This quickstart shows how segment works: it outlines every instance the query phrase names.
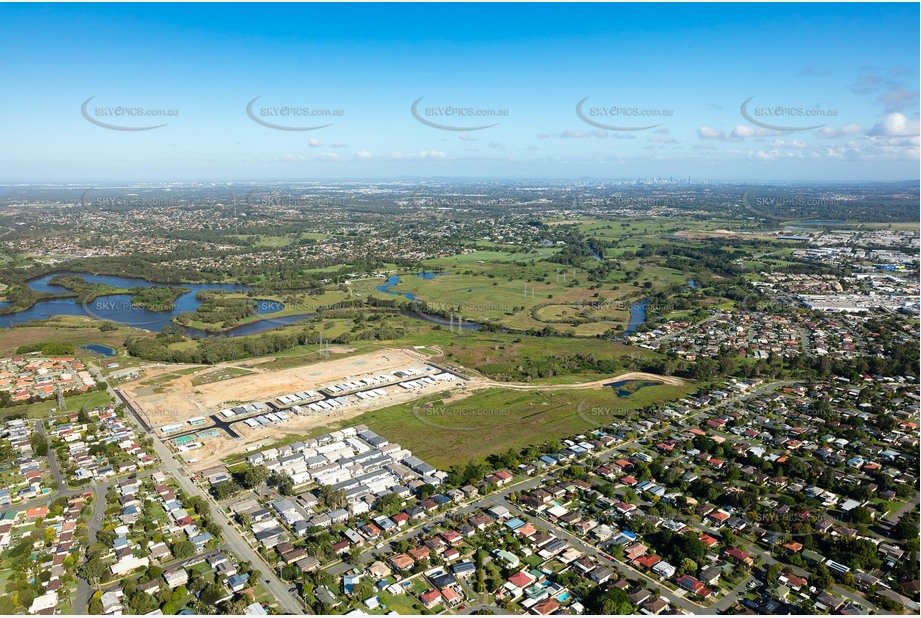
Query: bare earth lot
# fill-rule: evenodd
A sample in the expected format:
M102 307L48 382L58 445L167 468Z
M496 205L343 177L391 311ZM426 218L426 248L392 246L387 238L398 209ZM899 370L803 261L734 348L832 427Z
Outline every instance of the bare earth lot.
M319 386L366 374L394 371L426 360L426 356L407 350L389 349L382 351L277 371L262 370L256 365L251 368L252 373L226 380L194 386L193 380L197 374L182 375L162 385L159 393L144 384L157 374L157 368L135 381L122 384L121 389L142 408L152 426L180 422L197 415L213 413L229 406L256 401L265 401L294 392L315 389ZM162 373L174 373L178 365L162 369ZM203 367L201 373L209 370Z
M181 422L193 417L214 413L229 406L256 401L265 401L294 392L310 390L333 383L421 365L431 358L414 350L388 349L377 352L277 371L262 370L250 362L251 373L216 382L194 386L193 381L198 375L214 369L203 367L200 372L178 376L155 387L150 385L157 377L176 372L177 366L152 368L137 380L120 385L121 390L138 408L152 427ZM437 384L417 391L410 391L394 386L384 388L388 395L372 400L364 401L327 415L291 415L289 422L253 429L240 422L231 426L242 438L233 441L223 433L218 437L209 438L205 447L188 452L185 459L194 460L192 468L199 469L217 464L221 459L242 452L256 445L269 444L292 435L302 435L316 428L356 417L367 411L399 404L427 395L458 388L460 381Z
M213 414L224 408L243 403L266 401L294 392L312 390L335 383L413 367L419 368L433 357L409 349L387 349L376 352L326 361L288 369L272 370L261 369L258 362L247 362L249 373L214 382L196 385L206 373L225 370L235 364L213 367L177 366L150 366L141 378L121 385L121 390L140 411L152 427L182 422L192 417ZM376 399L361 401L342 409L323 414L290 415L290 421L252 429L241 421L231 426L241 438L232 439L222 431L217 437L205 439L203 447L182 454L192 469L199 470L216 465L228 457L267 446L281 440L293 440L327 426L338 426L367 412L409 402L441 391L446 402L455 402L484 389L493 388L550 391L576 389L600 389L613 380L647 379L671 385L682 385L678 378L631 372L622 375L580 384L539 385L497 382L480 377L441 383L413 391L394 386L382 387L387 394ZM208 421L202 428L210 426Z

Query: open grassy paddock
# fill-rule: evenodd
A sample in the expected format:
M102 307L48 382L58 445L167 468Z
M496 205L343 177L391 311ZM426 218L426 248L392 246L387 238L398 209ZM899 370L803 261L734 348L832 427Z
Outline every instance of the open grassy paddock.
M414 403L395 406L363 414L356 421L368 425L371 429L413 451L415 455L441 469L489 455L558 439L590 430L628 416L632 410L684 396L690 389L690 385L678 386L661 384L642 388L627 397L618 397L612 389L571 389L548 392L536 390L525 391L496 388L480 391L458 401L444 405L439 398L427 398Z

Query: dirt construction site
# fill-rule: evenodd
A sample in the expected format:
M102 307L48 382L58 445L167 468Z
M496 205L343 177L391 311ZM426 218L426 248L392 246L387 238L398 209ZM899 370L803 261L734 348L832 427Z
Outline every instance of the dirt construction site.
M375 352L322 361L297 367L275 370L262 369L259 362L243 364L228 363L214 366L188 365L151 365L145 368L140 378L119 385L120 391L159 438L172 443L191 469L198 471L220 464L223 459L269 446L283 439L295 440L320 428L337 426L366 412L408 402L435 393L444 393L445 402L456 402L483 388L496 388L551 391L576 388L599 389L613 379L642 379L679 385L683 382L676 378L634 372L611 378L578 384L542 385L496 382L474 373L463 378L456 368L432 365L434 358L413 349L386 349ZM275 413L265 404L296 393L313 393L312 397ZM371 386L356 384L358 380L372 380L388 374L388 380ZM281 414L283 418L264 424L254 422L257 417ZM260 405L239 415L239 421L230 410L243 408L251 404ZM427 381L412 387L402 387L423 375ZM334 408L317 406L321 400L325 403L341 402ZM173 426L175 433L166 433L163 428ZM329 387L344 387L339 393Z
M289 369L270 371L251 366L246 373L225 380L203 383L202 377L222 368L186 366L154 366L147 369L139 379L120 385L120 389L158 436L160 427L185 423L193 417L205 417L207 422L193 429L204 430L215 425L211 417L222 410L256 402L267 402L292 393L319 390L334 384L395 372L431 370L427 356L413 350L390 349L322 362ZM314 429L356 417L365 412L406 402L429 394L451 390L462 386L466 381L459 378L449 381L442 381L417 389L406 389L391 384L380 389L384 394L372 399L354 399L354 403L340 409L300 415L289 413L287 422L253 428L242 421L226 423L239 438L232 439L225 431L201 440L202 447L183 453L183 458L196 470L215 465L223 458L276 442L292 435L302 435Z

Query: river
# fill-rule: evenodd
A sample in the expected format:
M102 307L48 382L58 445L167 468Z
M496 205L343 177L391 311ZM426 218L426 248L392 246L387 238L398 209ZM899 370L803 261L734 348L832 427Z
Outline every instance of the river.
M182 287L191 290L176 299L170 310L154 311L132 306L129 294L117 294L101 296L91 301L80 303L74 298L58 298L39 301L30 308L13 314L0 315L0 326L7 327L36 320L41 320L60 315L85 316L156 332L172 324L172 319L180 313L196 311L202 304L196 297L196 293L203 290L219 290L231 292L244 292L250 290L250 286L239 284L160 284L137 278L69 272L55 272L28 282L30 289L46 293L58 293L69 292L66 288L50 283L51 278L61 275L73 275L82 277L86 282L104 284L120 288L143 287ZM301 315L270 318L249 323L227 330L221 335L238 336L255 334L309 317ZM210 334L196 329L186 328L188 335L205 335ZM256 303L256 311L262 313L262 303ZM278 310L277 306L271 306L273 312Z
M0 315L0 328L61 315L85 316L155 332L173 324L172 319L181 313L195 311L203 304L196 297L196 293L203 290L219 290L231 292L245 292L253 288L242 284L175 284L155 283L143 279L110 275L99 275L71 272L55 272L30 281L28 285L34 290L46 293L69 292L66 288L50 283L51 278L61 275L81 276L86 282L104 284L120 288L143 287L182 287L190 290L175 301L170 310L154 311L132 306L129 293L101 296L91 301L80 303L74 298L58 298L39 301L31 308L11 314ZM313 317L314 313L269 317L237 326L218 333L211 333L188 327L183 330L188 336L225 336L234 337L258 334ZM646 321L647 298L630 305L630 318L624 334L630 334ZM458 325L458 321L417 311L407 310L400 312L405 316L447 326ZM403 296L411 301L416 300L415 294L397 292L391 289L402 281L400 275L391 275L377 290L385 293ZM256 311L262 315L280 311L279 303L257 303ZM481 324L465 320L459 325L466 330L481 330ZM447 273L425 272L414 275L427 280Z

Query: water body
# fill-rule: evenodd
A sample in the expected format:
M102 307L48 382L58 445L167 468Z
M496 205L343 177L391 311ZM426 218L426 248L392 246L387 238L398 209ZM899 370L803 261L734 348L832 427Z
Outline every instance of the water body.
M100 344L88 344L79 347L79 349L87 350L92 352L106 357L110 357L115 356L116 350L113 348Z
M137 278L66 272L57 272L29 282L31 288L41 292L54 293L66 292L65 288L49 283L50 279L59 275L75 275L83 277L85 281L110 285L114 287L185 287L191 291L177 298L171 311L154 311L132 307L128 293L103 296L86 303L78 303L75 298L61 298L42 300L27 310L0 316L0 327L8 327L36 320L42 320L61 315L82 316L105 320L158 333L165 327L173 325L172 318L183 312L195 312L202 303L194 297L197 292L203 290L246 291L251 287L239 284L176 284L156 283ZM187 335L195 337L223 336L234 337L258 334L314 317L316 313L305 313L258 320L215 333L187 327L183 329ZM630 334L646 321L646 298L630 306L630 318L625 334ZM452 325L449 318L412 311L401 311L404 316L446 326ZM388 294L401 295L410 300L415 300L414 294L397 292L390 289L400 283L401 277L393 274L383 285L377 286L377 290ZM277 312L285 308L280 302L263 300L255 302L257 312L264 315ZM480 323L464 321L460 326L466 330L477 331L483 329ZM413 275L429 280L448 273L426 272ZM4 301L0 306L10 305Z
M29 286L36 291L51 293L67 292L63 287L50 283L50 279L59 275L78 275L88 282L105 284L117 287L183 287L191 290L178 298L170 311L155 311L133 307L128 294L118 294L101 296L87 303L78 303L75 298L59 298L40 301L29 309L12 314L0 316L0 326L6 327L35 320L41 320L60 315L86 316L157 332L172 324L172 318L180 313L196 311L202 304L194 295L201 290L246 291L251 287L239 284L170 284L156 283L137 278L67 272L61 272L47 275L29 282ZM239 326L220 333L226 336L239 336L257 334L305 319L314 314L306 314L264 319ZM284 308L282 304L272 301L256 302L256 311L261 314L274 313ZM206 336L215 334L186 327L185 332L190 335Z
M184 329L187 335L193 336L208 337L208 336L235 337L258 334L284 326L296 323L316 316L316 313L304 313L265 319L251 322L224 330L219 332L208 332L188 327Z
M61 315L83 316L104 320L159 333L165 327L173 325L172 319L180 313L196 311L202 304L195 296L197 292L204 290L218 290L234 292L244 292L250 290L250 286L239 284L178 284L157 283L138 278L70 272L55 272L29 282L29 286L34 290L47 293L57 293L68 292L66 288L50 283L51 278L60 275L73 275L82 277L87 282L105 284L120 288L139 287L182 287L190 290L175 301L170 311L155 311L133 307L128 294L117 294L101 296L87 303L78 303L75 298L61 298L42 300L27 310L0 316L0 327L8 327L36 320L42 320ZM304 313L258 320L215 333L188 327L184 328L185 334L195 337L222 336L235 337L258 334L314 317L316 313ZM255 303L256 312L263 315L275 313L285 308L281 302L259 299ZM407 312L409 316L447 325L449 321L439 322L440 318ZM442 273L420 273L415 275L429 280ZM400 280L397 275L388 279L387 286L398 285ZM464 328L478 330L479 324L465 323ZM386 286L378 286L380 290L395 294L399 293L381 289ZM9 302L1 302L0 306L8 306Z
M412 311L404 310L399 313L405 317L423 320L434 324L438 324L444 326L458 326L458 320L456 319L452 322L450 318L422 313L421 311ZM467 330L478 331L482 329L482 325L475 322L464 321L460 324L463 329ZM505 332L501 328L499 332Z
M695 290L699 289L699 287L694 279L689 279L687 282L688 286L691 290Z
M40 301L29 309L0 317L0 326L6 327L35 320L42 320L59 315L86 316L115 322L125 325L158 332L170 324L173 317L183 312L195 312L202 303L195 296L197 292L204 290L249 291L249 286L237 284L164 284L150 282L139 278L66 272L58 272L28 282L29 287L36 291L48 293L67 293L67 288L50 283L51 278L60 275L80 275L85 281L124 288L137 287L183 287L191 290L178 298L170 311L153 311L132 306L129 293L101 296L89 302L80 303L74 298L59 298Z
M410 300L415 300L415 295L411 293L402 293L391 290L393 287L399 284L402 280L399 275L391 275L384 284L375 287L376 290L383 293L403 296Z
M406 292L398 292L391 289L400 283L401 283L402 279L399 275L391 275L384 284L375 287L378 292L402 296L411 301L416 300L416 296L412 293ZM436 272L425 272L421 273L417 273L413 276L419 277L425 280L431 280L438 276L446 275L446 273Z
M646 322L646 308L649 302L649 299L643 299L635 303L631 304L629 311L629 321L624 334L630 334L636 331L638 327Z
M656 382L636 380L622 380L603 385L612 388L618 397L625 398L642 389L643 388L660 385Z
M845 225L848 223L846 221L838 220L805 220L787 224L792 227L807 225Z
M802 221L798 221L786 224L783 226L802 232L821 232L820 227L836 226L847 225L847 222L843 221L823 220L806 220Z

